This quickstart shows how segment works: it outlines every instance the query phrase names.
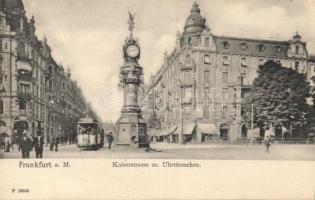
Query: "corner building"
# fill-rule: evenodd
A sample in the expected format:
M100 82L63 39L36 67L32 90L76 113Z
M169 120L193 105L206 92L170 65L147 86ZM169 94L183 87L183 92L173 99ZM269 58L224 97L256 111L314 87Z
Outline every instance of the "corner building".
M145 119L148 123L149 133L152 139L161 140L167 140L171 142L195 142L199 143L219 139L234 142L239 139L246 138L248 129L241 117L241 104L245 97L249 94L251 85L257 76L258 66L270 59L280 63L286 67L293 68L299 72L307 74L308 70L308 55L305 42L302 41L302 37L297 33L288 41L277 41L220 36L214 35L206 23L206 19L200 15L199 5L195 2L187 19L182 33L178 32L176 38L176 46L170 55L164 54L164 63L156 74L151 77L151 83L143 93L141 104Z

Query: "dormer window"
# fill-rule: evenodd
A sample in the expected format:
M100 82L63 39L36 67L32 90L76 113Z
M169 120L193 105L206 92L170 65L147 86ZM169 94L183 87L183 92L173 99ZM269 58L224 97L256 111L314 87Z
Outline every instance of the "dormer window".
M228 49L229 47L229 43L227 41L223 41L222 44L224 49Z
M227 56L223 56L223 65L229 65L229 57Z
M281 53L282 49L280 46L275 46L276 51L277 53Z
M257 44L257 50L260 52L264 52L265 50L265 46L263 44L259 44L258 46Z
M240 46L242 50L246 50L248 47L246 43L244 42L240 44Z

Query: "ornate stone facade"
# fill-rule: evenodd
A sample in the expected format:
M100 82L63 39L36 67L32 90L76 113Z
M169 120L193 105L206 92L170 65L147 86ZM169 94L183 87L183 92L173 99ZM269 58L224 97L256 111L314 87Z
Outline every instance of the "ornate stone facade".
M134 16L129 12L129 23L130 37L127 38L123 47L124 63L120 68L120 85L124 91L124 103L123 107L121 111L121 116L117 123L117 132L115 136L116 144L124 145L128 145L137 144L140 148L145 147L149 147L147 135L147 129L146 124L142 117L142 113L138 101L139 89L142 84L143 80L143 68L139 65L138 60L140 57L140 47L138 43L134 38L132 33L134 26Z
M156 75L152 77L151 83L142 97L141 104L145 119L148 123L150 136L163 137L175 142L186 142L190 141L203 142L209 137L216 137L235 142L238 138L247 138L247 129L241 117L241 103L250 90L250 86L257 75L258 66L269 60L281 62L283 66L293 68L302 73L308 73L308 55L305 42L302 41L302 37L297 33L289 41L277 41L220 36L214 35L206 24L206 19L201 16L198 3L194 3L190 15L187 19L182 33L177 33L176 45L170 56L165 52L164 63Z
M67 137L74 140L77 120L87 111L87 105L79 87L71 78L70 71L65 72L63 66L56 63L51 54L51 50L45 36L42 41L38 39L35 33L35 18L28 19L25 15L24 7L21 0L0 0L0 79L0 119L1 133L6 133L12 136L19 136L24 130L30 134L35 135L38 130L44 131L47 141L54 136Z

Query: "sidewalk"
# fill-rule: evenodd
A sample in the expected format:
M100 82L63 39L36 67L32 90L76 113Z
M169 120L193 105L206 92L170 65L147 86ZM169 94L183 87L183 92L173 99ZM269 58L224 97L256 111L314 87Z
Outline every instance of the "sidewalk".
M252 143L244 144L230 144L226 143L222 144L206 143L199 144L189 143L185 144L171 143L162 142L159 142L155 143L151 143L150 146L151 148L160 149L177 149L202 148L218 148L223 147L221 148L232 147L244 148L264 146L264 144L255 144L257 143L251 144ZM311 148L315 148L315 144L291 144L275 143L270 144L273 146L288 146L292 147Z

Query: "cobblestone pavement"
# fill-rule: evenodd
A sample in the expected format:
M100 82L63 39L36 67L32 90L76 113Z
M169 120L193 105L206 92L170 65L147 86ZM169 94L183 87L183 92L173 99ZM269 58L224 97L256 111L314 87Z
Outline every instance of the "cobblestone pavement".
M185 145L161 143L151 144L153 150L147 151L144 149L139 149L133 146L115 146L115 144L111 150L106 149L107 145L104 147L96 151L82 151L75 145L60 145L58 152L50 151L46 146L43 154L45 158L95 158L126 159L130 158L135 159L190 159L233 160L292 160L315 161L315 144L301 144L297 145L293 144L273 144L270 149L270 153L265 152L265 148L264 145L229 145L223 144L219 145L207 144L189 144ZM0 149L0 158L21 158L21 153L17 151L16 146L13 152L4 152ZM35 158L35 152L31 151L31 158Z

